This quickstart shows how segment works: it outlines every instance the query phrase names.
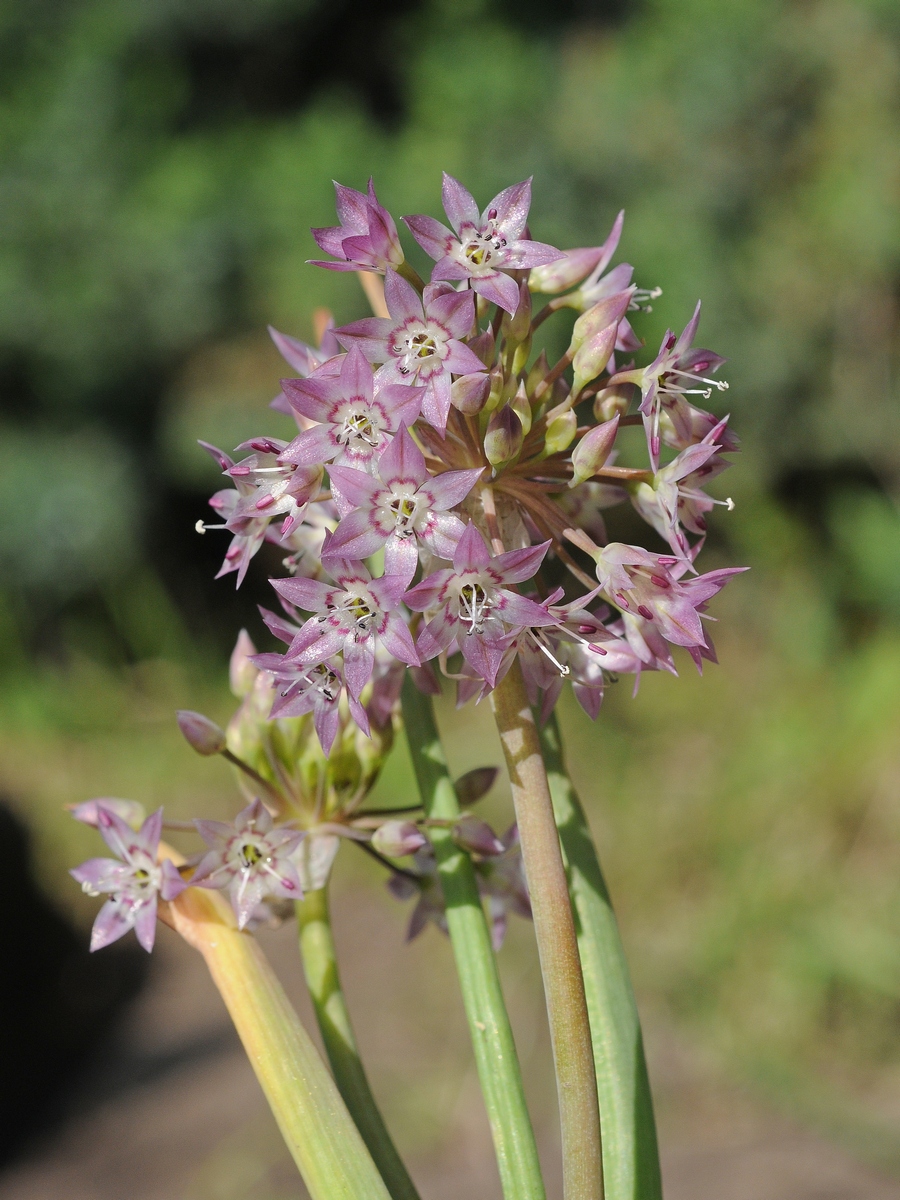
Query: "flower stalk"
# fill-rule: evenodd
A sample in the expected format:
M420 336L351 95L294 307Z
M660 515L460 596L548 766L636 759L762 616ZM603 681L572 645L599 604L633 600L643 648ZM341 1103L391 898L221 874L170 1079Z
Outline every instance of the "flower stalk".
M446 906L446 920L455 958L479 1076L491 1130L505 1200L544 1200L545 1194L533 1131L528 1113L514 1040L502 993L489 930L470 857L453 838L452 829L438 825L429 829ZM419 693L408 674L404 681L402 695L403 720L416 776L427 818L450 822L461 813L436 724L431 698Z
M220 894L190 887L168 906L167 916L174 928L203 956L232 1019L285 1140L313 1200L390 1200L389 1193L339 1092L255 938L238 931L230 908Z
M304 972L324 1045L338 1089L390 1193L392 1200L418 1200L418 1193L394 1145L374 1098L359 1054L339 976L335 946L329 912L327 886L307 892L296 904L300 950Z
M569 879L593 1045L604 1146L604 1180L607 1200L661 1200L662 1189L655 1120L640 1023L620 933L584 810L565 768L562 741L555 712L541 728L540 736L559 836Z
M600 1200L604 1195L600 1116L594 1058L584 982L566 876L539 736L517 659L490 696L509 772L531 903L546 1000L557 1081L561 1128L565 1200Z

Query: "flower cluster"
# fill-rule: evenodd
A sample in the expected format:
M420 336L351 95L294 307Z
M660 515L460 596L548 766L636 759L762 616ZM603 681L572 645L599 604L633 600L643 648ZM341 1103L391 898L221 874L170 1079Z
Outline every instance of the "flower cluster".
M173 900L186 881L228 892L240 927L259 919L260 909L323 886L341 836L359 842L392 868L395 892L419 895L411 930L444 919L425 822L359 808L381 768L405 672L426 692L438 692L437 672L456 681L459 703L486 697L518 659L532 703L546 719L568 679L582 708L596 718L608 683L620 675L676 669L673 648L684 648L698 666L716 656L703 619L709 602L737 569L696 572L712 506L732 503L706 494L738 446L726 421L693 403L725 389L719 355L694 346L700 305L680 336L667 331L658 354L644 367L631 359L644 345L631 323L660 292L635 286L630 264L611 265L623 227L621 213L603 245L563 251L530 238L531 181L505 188L482 211L462 184L445 174L442 197L449 226L423 214L402 219L420 248L435 262L427 283L406 259L396 223L374 194L337 185L338 226L312 231L330 270L365 272L376 315L336 329L330 320L315 348L272 329L273 340L292 370L273 406L297 421L293 440L257 436L239 447L239 460L208 445L228 484L210 500L231 540L219 575L236 572L238 586L264 541L281 547L288 576L272 581L282 611L262 610L266 626L287 648L258 654L244 633L232 660L232 686L243 702L227 732L197 714L180 714L181 731L201 754L223 754L240 769L247 805L232 823L196 822L207 849L178 871L158 853L162 813L145 819L114 801L96 801L75 814L97 826L119 860L93 860L73 873L86 889L109 896L95 927L94 945L104 945L132 927L149 950L158 899ZM465 812L453 834L471 852L500 937L508 911L529 912L514 828L503 839ZM577 313L566 353L554 364L533 349L534 334L549 316L569 308ZM608 540L605 512L628 502L649 527L655 549ZM628 426L642 427L647 451L635 465L619 463L620 437Z
M233 538L222 570L242 573L266 537L285 548L293 578L273 582L290 620L268 614L268 624L288 649L256 659L275 681L273 716L311 712L326 751L346 718L368 729L366 706L391 673L381 662L412 670L423 689L434 689L433 666L457 681L460 701L489 693L518 655L534 702L548 714L568 677L582 706L595 717L608 680L622 673L675 669L671 646L684 647L698 664L715 656L702 615L733 569L698 575L694 563L706 535L706 514L718 503L704 490L726 467L737 442L722 419L692 403L728 386L714 376L724 359L694 346L700 305L680 336L668 332L656 357L644 367L620 360L643 346L627 316L646 309L660 289L638 289L629 264L610 266L622 232L622 213L602 246L563 251L529 237L530 180L503 189L482 211L461 183L445 174L442 197L449 226L425 214L402 221L434 264L427 284L406 260L395 223L370 184L365 194L337 186L338 227L313 231L319 245L334 257L317 266L382 274L384 305L381 314L327 331L320 350L275 333L276 344L299 376L282 380L281 405L294 413L300 431L289 444L261 436L240 448L254 453L237 463L214 450L234 488L212 498ZM628 501L662 541L663 551L608 541L602 510ZM542 353L532 361L532 335L549 314L567 308L578 311L568 350L552 367ZM636 466L619 465L616 442L627 425L644 427L648 459ZM542 293L552 299L535 315L532 297Z

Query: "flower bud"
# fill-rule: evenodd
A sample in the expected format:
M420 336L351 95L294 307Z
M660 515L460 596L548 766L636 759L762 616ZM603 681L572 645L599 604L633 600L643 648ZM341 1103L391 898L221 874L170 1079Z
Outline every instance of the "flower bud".
M97 828L99 823L98 810L98 804L112 811L124 821L127 825L136 830L140 828L146 816L146 811L143 805L135 801L116 798L103 797L94 799L72 806L70 810L72 816L82 823Z
M577 430L577 418L575 412L571 409L556 417L549 423L545 438L545 452L549 455L561 452L567 449L573 440Z
M257 651L246 630L242 629L239 634L230 660L229 669L230 686L233 694L240 698L246 697L252 689L255 679L258 673L258 669L250 659Z
M520 285L519 294L519 302L515 313L511 316L505 312L500 329L509 341L519 343L524 342L530 333L532 310L531 295L527 282L523 281Z
M490 413L496 410L503 400L506 387L506 380L501 368L496 367L489 373L490 387L488 398L485 404L485 410Z
M484 408L491 390L491 377L486 373L477 372L458 377L451 385L451 404L461 412L468 415L478 414Z
M521 420L508 403L491 415L484 438L484 452L489 463L494 467L498 467L512 460L521 450L524 438Z
M226 746L226 734L216 723L199 713L187 710L179 710L176 715L179 727L184 737L196 752L204 756L211 756L222 752Z
M573 352L577 350L601 331L612 325L618 325L628 308L632 293L630 288L604 298L581 315L574 324L570 348Z
M545 349L542 349L535 362L530 369L526 378L525 383L526 391L530 398L533 396L537 388L547 375L550 369L549 363Z
M593 380L604 370L614 350L619 324L615 322L597 332L576 351L573 361L573 392L576 396L585 385Z
M597 392L594 399L593 410L594 417L599 422L609 421L615 416L623 417L626 413L634 390L634 384L619 384L608 388L604 388Z
M457 780L454 785L459 803L462 808L467 808L481 799L491 790L499 773L498 767L480 767L467 772Z
M510 403L513 410L519 418L522 425L523 436L527 436L532 424L532 414L531 407L528 396L526 394L524 383L522 383Z
M400 858L414 853L427 843L427 838L415 824L408 821L388 820L373 833L372 845L378 852L390 858Z
M604 253L605 246L574 249L566 252L563 257L553 262L532 268L529 275L528 285L531 291L550 295L562 292L585 279L597 265Z
M493 363L495 350L495 338L491 328L471 339L466 343L469 349L483 362L486 367L490 367Z
M612 420L593 428L580 440L572 455L573 477L568 486L573 487L592 477L607 461L615 443L619 421L616 415Z
M469 814L465 814L454 824L452 838L461 848L483 856L494 856L502 854L505 848L502 842L487 823L480 819Z

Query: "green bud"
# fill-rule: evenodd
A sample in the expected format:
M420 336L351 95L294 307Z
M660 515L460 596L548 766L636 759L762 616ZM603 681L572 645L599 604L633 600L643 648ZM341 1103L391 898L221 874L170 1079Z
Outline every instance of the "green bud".
M573 410L568 410L553 419L548 425L545 440L545 451L549 455L561 452L567 449L574 439L577 429L577 417Z
M530 369L525 381L526 391L531 399L537 388L549 372L550 368L549 363L545 349L542 349L538 357Z
M519 418L522 426L523 437L527 435L530 430L532 423L532 414L531 407L528 396L526 394L524 383L521 383L518 389L510 404L513 410Z
M619 421L619 417L615 416L612 420L591 429L579 442L572 455L573 477L568 486L574 487L592 477L607 461L615 443Z
M593 406L593 412L595 419L599 422L609 421L615 416L623 417L626 413L634 390L634 384L621 384L602 389L595 394Z
M530 335L531 327L532 306L531 295L527 282L523 281L520 285L519 294L519 302L515 313L511 316L506 312L502 320L501 329L505 337L512 342L521 343Z
M576 351L573 361L573 392L576 396L585 385L595 379L604 369L614 351L619 322L614 322L597 332Z

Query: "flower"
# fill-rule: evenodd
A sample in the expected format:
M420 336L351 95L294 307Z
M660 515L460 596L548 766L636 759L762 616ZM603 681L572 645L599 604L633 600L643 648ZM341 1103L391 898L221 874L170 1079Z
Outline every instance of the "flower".
M358 347L352 346L341 365L340 374L336 376L321 368L305 379L284 379L281 384L294 409L317 424L299 434L280 455L279 462L312 465L335 461L339 464L366 468L389 443L390 435L401 425L411 426L419 415L424 388L388 383L381 372L373 377L372 368Z
M273 676L275 691L269 719L300 716L312 712L315 730L325 754L330 753L340 726L340 703L344 687L341 664L336 658L311 665L278 653L265 653L254 656L253 660L260 669ZM369 734L370 728L366 712L359 700L348 692L347 697L350 715L364 733Z
M714 500L701 489L731 465L720 453L719 436L725 431L726 421L722 421L711 430L702 441L683 450L668 464L656 472L652 482L638 481L631 493L632 503L641 516L667 540L675 553L681 557L688 556L690 548L682 527L704 537L707 527L703 514L717 505L733 508L732 500Z
M337 587L318 580L299 578L272 581L276 591L292 604L315 614L304 623L293 638L286 657L307 667L324 663L341 651L343 655L344 679L352 696L357 699L371 678L375 662L375 649L379 639L393 656L410 666L419 666L419 660L408 628L397 610L407 581L401 576L387 575L373 580L363 562L334 558L328 563Z
M686 395L701 395L708 398L713 388L722 391L728 388L727 381L710 379L708 373L716 370L727 360L707 349L690 349L698 326L701 306L699 300L693 315L680 336L667 331L656 359L645 368L625 370L614 375L609 382L614 386L624 381L639 384L642 394L641 410L652 468L658 470L661 443L660 414L663 408L669 411L674 426L683 428L688 419ZM707 385L697 388L698 383Z
M335 227L315 228L312 232L317 245L337 261L311 260L313 265L336 271L365 270L382 273L405 262L395 222L385 208L378 202L371 177L365 194L335 183L336 207L340 225Z
M519 303L518 284L504 272L536 267L560 258L561 252L549 245L523 238L531 199L531 180L508 187L492 200L481 215L471 194L453 177L444 172L442 193L445 212L453 227L452 231L435 219L424 215L413 215L403 219L420 245L436 261L431 280L467 280L472 288L488 301L514 315Z
M133 927L140 945L148 952L152 950L155 938L158 897L171 901L187 886L170 860L157 861L162 825L162 808L148 816L136 832L113 809L102 801L96 801L95 808L97 828L117 859L93 858L69 872L91 896L109 895L93 924L90 949L95 951L112 943Z
M604 591L614 603L626 613L634 613L655 624L664 638L672 644L690 648L706 646L706 640L697 609L720 590L732 575L740 572L743 568L723 569L683 582L669 569L678 566L679 559L652 554L640 547L611 542L596 553L596 574Z
M460 518L449 511L463 501L482 474L482 468L446 472L432 477L427 470L424 457L406 428L402 427L381 457L375 474L339 467L331 468L332 482L347 503L355 507L340 522L324 548L323 555L365 559L385 546L385 574L403 577L408 587L418 564L417 538L421 540L437 557L451 559L465 527Z
M456 292L446 284L429 284L421 298L412 286L393 271L388 269L385 280L385 299L390 316L366 318L335 330L335 335L346 348L357 344L370 362L387 364L383 378L396 382L419 383L425 387L421 414L436 428L444 431L451 402L451 376L472 374L485 371L484 363L460 339L471 332L475 313L473 296L468 292Z
M291 858L304 836L303 832L285 828L275 828L271 815L258 798L237 815L233 823L205 820L194 821L199 833L211 849L201 860L191 880L191 886L227 890L240 928L244 928L256 908L266 896L288 899L302 899L301 882Z
M530 579L537 571L550 545L549 541L492 557L476 526L470 522L462 535L454 553L452 567L438 570L407 592L404 598L408 606L417 611L436 609L436 614L420 633L416 647L421 657L426 660L447 652L456 643L463 656L479 676L494 687L509 636L526 626L553 625L554 619L543 606L510 590L509 586Z

